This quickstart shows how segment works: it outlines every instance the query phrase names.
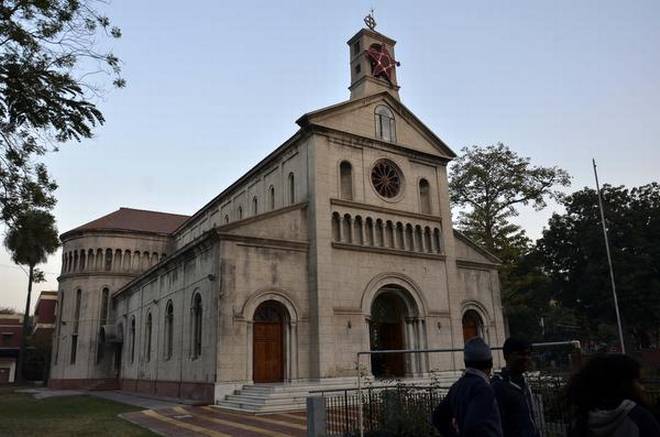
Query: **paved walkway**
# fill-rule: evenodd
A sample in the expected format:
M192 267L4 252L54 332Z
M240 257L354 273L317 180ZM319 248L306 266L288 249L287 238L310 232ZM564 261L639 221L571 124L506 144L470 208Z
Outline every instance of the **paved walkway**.
M179 406L155 410L153 409L138 412L124 413L119 416L135 424L145 427L158 434L165 436L171 436L250 437L270 436L275 437L298 437L306 436L306 417L304 412L261 415L233 412L208 406L199 407L187 406Z

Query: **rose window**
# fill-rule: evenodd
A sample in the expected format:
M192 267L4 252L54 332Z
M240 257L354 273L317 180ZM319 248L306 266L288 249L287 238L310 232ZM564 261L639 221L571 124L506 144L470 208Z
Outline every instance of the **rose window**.
M399 194L401 185L401 176L398 167L392 162L388 160L379 160L373 167L371 175L371 180L374 187L380 195L386 198L394 198Z

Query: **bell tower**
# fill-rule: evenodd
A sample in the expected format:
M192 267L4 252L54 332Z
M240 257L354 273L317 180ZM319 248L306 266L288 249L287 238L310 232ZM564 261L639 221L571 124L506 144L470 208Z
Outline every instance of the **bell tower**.
M396 67L400 65L395 59L394 47L397 42L379 33L374 30L376 25L372 12L364 20L367 27L360 30L348 41L351 76L350 95L351 100L369 96L383 91L387 91L398 100L399 98L396 71Z

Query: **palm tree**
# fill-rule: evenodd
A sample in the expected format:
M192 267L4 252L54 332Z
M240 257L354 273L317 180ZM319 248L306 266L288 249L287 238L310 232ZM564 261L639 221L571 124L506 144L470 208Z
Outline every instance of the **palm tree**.
M46 261L48 255L52 254L60 246L54 217L50 212L36 209L31 209L20 214L11 225L5 237L4 244L10 253L14 264L29 266L28 279L28 291L23 322L23 332L17 368L17 380L22 383L23 379L22 365L25 355L26 340L30 310L30 304L33 281L35 280L35 266Z

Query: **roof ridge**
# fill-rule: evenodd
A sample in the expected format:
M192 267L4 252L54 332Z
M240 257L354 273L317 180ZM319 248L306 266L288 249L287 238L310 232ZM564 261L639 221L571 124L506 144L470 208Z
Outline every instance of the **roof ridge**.
M143 209L139 208L123 207L119 207L119 210L115 211L116 212L120 210L127 210L143 212L158 214L172 215L184 217L190 217L189 215L185 214L180 214L167 212L151 210Z

